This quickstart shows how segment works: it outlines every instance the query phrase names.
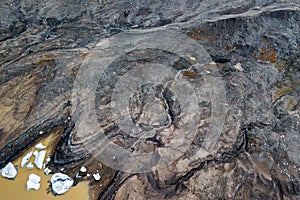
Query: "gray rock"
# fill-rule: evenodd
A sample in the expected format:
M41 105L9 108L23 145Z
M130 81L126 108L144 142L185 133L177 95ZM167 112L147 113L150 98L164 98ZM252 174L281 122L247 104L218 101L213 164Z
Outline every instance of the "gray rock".
M133 1L121 0L93 0L87 1L53 0L55 1L29 0L20 1L2 0L0 14L0 99L6 113L0 116L0 133L1 139L0 148L0 162L1 168L44 136L51 133L58 127L64 127L64 132L58 142L49 166L57 170L64 168L64 173L73 173L83 165L87 166L91 177L93 170L98 168L103 180L103 187L98 187L99 182L91 181L92 199L167 199L300 199L300 170L299 145L300 115L299 111L300 49L300 7L299 0L267 0L263 1L243 0L175 0L165 1L137 0ZM210 100L199 102L202 108L201 117L196 135L184 155L173 162L165 161L170 166L144 174L131 175L117 171L110 165L85 164L90 161L89 153L86 148L98 150L97 146L102 140L96 132L90 134L87 128L88 137L79 137L75 128L81 118L89 122L90 114L85 117L75 116L70 111L74 104L72 100L72 91L79 69L84 69L83 63L87 57L97 62L98 56L90 52L99 42L110 41L117 46L123 41L112 40L115 35L132 31L152 32L158 29L171 29L190 37L205 49L219 71L219 74L210 73L223 79L228 104L224 105L228 110L223 130L218 141L208 156L202 159L197 156L209 129L212 104ZM163 96L156 92L161 87L144 88L130 96L130 104L124 107L124 113L130 112L131 118L144 131L137 130L131 135L120 129L117 122L118 116L111 110L113 91L123 89L121 85L114 87L119 80L134 80L125 78L131 71L129 67L142 67L143 63L154 63L178 59L174 66L177 68L191 64L197 60L175 55L170 50L165 52L149 49L140 51L130 52L113 63L97 87L95 100L97 120L110 142L130 152L160 152L169 147L174 149L174 155L178 155L178 148L168 144L179 136L164 133L155 138L156 132L161 132L163 126L176 127L184 109L173 99L172 90L165 89ZM127 159L122 163L122 156L115 151L108 156L112 163L124 164L128 166L141 164ZM160 98L162 104L158 107L151 107L148 92L155 99ZM99 64L123 49L115 47L110 55L103 54ZM196 72L189 72L185 74L201 83L201 76L193 76ZM165 37L169 44L176 44L175 37ZM161 157L154 155L149 162L156 164ZM181 45L175 45L180 51L187 40L179 40ZM98 48L108 49L111 45L103 42ZM198 93L204 88L199 83L195 89ZM83 107L78 107L78 113L85 111ZM139 134L152 137L140 139ZM133 39L127 38L129 48ZM138 42L148 42L150 47L152 43L146 39ZM191 54L198 53L191 49Z

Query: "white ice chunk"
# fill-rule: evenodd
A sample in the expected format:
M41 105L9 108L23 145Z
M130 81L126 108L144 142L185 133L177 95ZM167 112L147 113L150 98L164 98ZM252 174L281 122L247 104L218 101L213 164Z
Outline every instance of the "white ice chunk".
M41 177L35 174L31 174L30 173L29 178L27 182L27 190L31 190L32 189L37 190L41 187L40 186Z
M51 171L48 167L44 169L44 173L47 175L49 175L50 174L52 170Z
M33 169L34 167L34 166L31 162L27 165L27 169Z
M14 179L16 176L17 175L17 171L14 165L12 164L14 163L9 162L1 171L2 176L9 179Z
M33 153L34 152L30 152L28 153L22 158L21 165L22 168L25 166L30 159Z
M46 163L50 162L51 159L49 155L46 160Z
M47 147L45 146L41 143L37 143L39 144L35 145L35 148L39 150L45 149Z
M65 174L61 173L55 173L51 178L50 180L52 189L54 193L58 194L62 194L66 192L72 187L74 182L72 178L71 178Z
M78 174L80 173L76 173L76 178L80 178L83 177Z
M94 174L93 175L94 179L97 181L99 181L101 178L100 174L98 173Z
M44 160L46 155L46 151L44 150L40 151L35 157L35 158L34 162L36 166L40 169L42 169Z
M82 166L80 169L80 172L84 172L82 173L86 172L87 172L87 171L86 167Z
M34 156L38 155L38 151L36 149L33 153Z

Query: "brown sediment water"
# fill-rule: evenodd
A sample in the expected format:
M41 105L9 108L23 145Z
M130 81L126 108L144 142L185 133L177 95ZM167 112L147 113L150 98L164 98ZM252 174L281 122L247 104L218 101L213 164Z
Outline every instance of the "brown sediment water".
M48 175L44 174L44 169L39 169L34 165L34 169L27 169L26 166L30 161L33 165L34 163L34 156L32 156L29 162L22 169L20 166L22 158L30 151L35 151L35 145L40 142L46 146L47 153L45 160L51 154L60 135L56 133L57 134L52 134L40 141L35 144L29 149L24 152L19 158L13 161L14 165L18 165L18 174L14 180L9 180L0 176L0 190L2 199L10 199L17 200L21 199L28 200L26 199L35 200L63 200L67 199L78 200L85 200L89 199L89 189L88 182L81 182L79 183L64 194L55 196L48 190L50 183L51 174ZM40 188L39 190L26 190L26 184L28 177L31 173L37 174L41 177Z

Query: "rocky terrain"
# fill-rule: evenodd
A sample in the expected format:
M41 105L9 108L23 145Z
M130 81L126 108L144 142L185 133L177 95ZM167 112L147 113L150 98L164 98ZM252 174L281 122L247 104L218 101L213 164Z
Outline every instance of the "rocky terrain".
M51 134L59 132L61 136L56 146L51 161L46 165L54 173L60 172L61 168L77 183L84 180L90 180L90 199L300 199L300 5L299 0L174 0L166 1L62 0L47 1L39 0L4 0L0 7L0 169L38 141ZM180 80L187 80L202 98L194 104L192 94L180 99L176 94L173 81L162 84L145 82L139 90L133 92L124 86L134 80L135 69L144 69L151 75L155 72L146 70L150 68L155 69L157 78L161 74L173 75ZM108 64L103 75L95 73L98 83L89 82L93 77L79 83L91 87L74 92L81 74L93 63L97 66ZM205 156L198 154L204 146L206 138L220 131L216 142ZM122 157L122 152L108 152L104 143L111 143L129 152L129 157ZM80 106L86 102L94 102L95 118L82 114L87 110ZM213 80L222 80L222 84L212 81L207 93L204 86L210 80L202 74L208 70ZM95 130L87 130L84 135L80 134L80 124L88 121ZM160 168L155 167L162 155L174 156ZM128 109L134 124L129 126L122 119ZM128 100L124 107L112 106L117 98ZM96 174L94 178L87 177L85 172L80 170L83 165ZM134 156L154 152L150 160ZM167 66L172 70L159 73L162 65ZM129 135L126 128L137 130ZM196 134L191 137L189 131L194 129ZM94 121L98 121L100 128L94 125ZM192 119L193 124L183 123ZM140 45L142 49L130 47ZM75 176L79 170L81 177ZM77 98L84 95L87 99ZM194 105L200 107L194 111ZM190 54L186 57L180 53ZM184 91L188 94L189 88Z

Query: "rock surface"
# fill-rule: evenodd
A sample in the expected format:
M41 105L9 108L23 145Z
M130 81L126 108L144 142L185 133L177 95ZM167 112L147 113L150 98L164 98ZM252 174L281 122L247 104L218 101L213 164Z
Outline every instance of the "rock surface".
M88 167L90 174L98 169L102 177L98 182L87 176L79 180L90 180L90 199L300 199L300 193L300 135L300 6L298 0L247 0L243 1L226 0L114 1L79 1L3 0L0 11L0 167L18 157L26 148L42 138L58 130L61 130L61 138L49 163L49 167L54 173L65 167L65 172L74 178L82 165ZM218 73L212 73L211 77L221 77L224 83L227 103L224 127L217 142L206 157L199 159L197 152L203 143L211 121L212 99L199 102L202 117L199 121L197 134L185 153L174 162L167 162L168 167L145 173L123 172L95 159L88 150L97 150L101 137L96 133L87 133L88 137L80 137L75 128L80 118L89 122L89 118L82 118L74 115L72 97L73 85L79 72L86 67L85 62L98 58L95 49L107 51L110 38L116 47L125 41L114 40L119 33L142 30L148 33L158 28L176 31L188 37L203 47L209 55ZM175 53L150 48L152 41L148 40L149 49L133 51L116 59L96 86L95 107L101 130L113 144L134 153L149 152L163 152L165 147L178 141L168 133L180 125L178 120L184 110L174 98L174 91L170 85L148 84L131 94L129 104L123 107L124 112L128 110L134 121L143 131L136 130L131 135L124 131L120 131L121 126L116 123L120 116L110 110L109 106L113 98L113 91L122 91L117 82L122 79L126 84L126 77L135 72L131 67L147 69L148 63L155 63L159 65L170 65L184 76L178 77L188 81L202 92L205 81L193 66L195 59L182 57ZM73 179L64 177L67 185L58 180L61 175L53 176L52 190L58 194L73 185ZM116 163L122 159L119 154L111 151L111 162ZM100 55L102 63L113 55ZM124 160L127 166L140 164ZM74 109L79 113L84 110L79 107ZM170 44L178 44L174 37ZM10 176L16 174L12 166ZM153 156L153 164L157 161L158 157ZM168 132L160 131L167 126ZM123 50L114 48L115 53ZM166 41L171 41L171 37L166 37ZM179 41L183 46L187 41ZM174 148L174 156L178 148ZM122 130L126 128L123 123Z

